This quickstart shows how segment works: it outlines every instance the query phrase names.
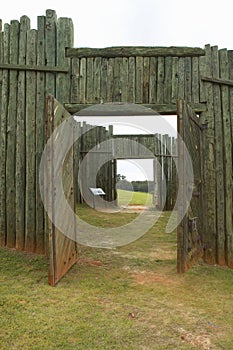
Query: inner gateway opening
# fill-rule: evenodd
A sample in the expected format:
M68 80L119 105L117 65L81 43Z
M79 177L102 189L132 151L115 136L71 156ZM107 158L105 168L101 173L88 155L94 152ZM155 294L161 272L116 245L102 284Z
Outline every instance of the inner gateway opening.
M170 115L166 116L160 116L173 128L170 130L166 130L163 127L153 128L152 133L156 136L157 150L155 144L155 153L156 159L148 158L117 159L117 182L116 184L118 196L118 205L127 205L130 203L136 205L142 205L143 201L139 199L139 195L130 196L129 191L137 192L141 192L148 195L143 197L145 202L147 199L147 206L159 209L170 210L172 210L175 202L176 190L176 170L173 163L173 159L177 157L177 146L176 142L177 134L177 115ZM148 144L150 141L148 133L140 129L122 125L113 127L113 131L114 135L119 135L127 137L138 136L139 143L140 137L148 135ZM164 201L164 207L162 204Z
M141 238L153 241L151 248L151 259L167 260L176 261L176 247L177 243L176 228L170 235L166 233L166 226L174 206L176 198L176 167L174 160L177 156L177 115L164 116L160 115L146 116L80 116L76 118L87 131L83 136L83 142L81 146L81 164L87 155L89 149L94 149L94 152L89 152L90 158L86 165L83 178L77 187L80 191L79 196L80 200L77 206L77 214L83 220L92 225L103 228L115 228L118 236L117 228L134 221L144 211L146 216L143 217L142 232L146 223L152 216L162 212L158 221L149 232L149 238L142 233ZM105 195L94 197L88 189L90 173L95 173L95 182L92 187L99 187L104 191ZM113 158L98 165L98 160L111 150ZM111 132L110 148L103 148L105 136ZM88 131L87 125L97 126L96 131L93 129ZM81 174L76 172L76 182ZM149 154L143 151L149 148ZM86 181L86 190L84 187ZM124 246L120 249L124 250Z

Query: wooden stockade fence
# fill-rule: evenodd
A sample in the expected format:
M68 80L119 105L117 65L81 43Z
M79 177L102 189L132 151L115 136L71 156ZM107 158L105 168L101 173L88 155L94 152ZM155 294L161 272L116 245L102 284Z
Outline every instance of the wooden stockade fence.
M41 156L45 143L45 126L46 122L45 99L50 93L72 113L94 104L109 102L131 102L149 107L162 114L177 114L177 99L184 99L199 116L200 125L208 123L208 128L202 128L202 181L204 194L202 235L205 247L204 258L207 262L233 266L232 201L232 138L233 116L233 52L226 49L219 50L217 46L206 45L204 49L175 47L170 48L144 47L93 49L73 48L73 25L70 18L57 18L54 10L46 10L46 16L38 16L38 30L30 29L30 19L24 15L19 21L14 20L9 24L5 24L0 34L0 94L1 112L0 129L1 133L0 174L0 245L41 253L46 253L47 234L45 228L46 217L40 197L38 182L38 172Z
M79 203L83 202L83 197L87 198L91 203L92 199L89 187L99 187L103 189L106 194L105 199L110 202L117 199L116 189L115 189L117 178L117 160L128 159L153 159L154 205L158 209L172 210L176 201L177 173L176 165L173 159L177 159L177 139L168 135L155 134L153 135L144 134L132 135L114 135L112 125L107 128L100 126L92 126L85 122L80 125L80 141L75 143L75 181L78 184L78 177L81 182L76 187L76 196ZM79 175L79 163L82 162L88 153L88 161L83 163L82 173ZM111 160L105 162L103 166L100 165L106 155L107 152ZM92 173L96 174L96 183L91 177ZM82 184L82 178L86 180ZM111 142L105 144L109 139Z
M0 34L0 71L1 121L0 184L0 244L32 252L45 253L47 240L45 232L44 217L45 217L43 205L40 197L38 172L42 152L45 145L45 127L46 123L45 98L48 93L54 94L62 101L69 101L69 78L70 60L65 58L64 48L73 45L73 29L72 20L65 18L57 19L55 11L47 10L45 16L38 16L38 30L30 29L30 19L25 16L21 17L20 21L14 20L4 26Z

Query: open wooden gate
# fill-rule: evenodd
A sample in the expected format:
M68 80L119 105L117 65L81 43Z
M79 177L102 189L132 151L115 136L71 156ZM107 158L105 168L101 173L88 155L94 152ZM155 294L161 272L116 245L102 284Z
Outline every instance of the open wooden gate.
M203 212L202 208L203 204L203 185L202 162L201 156L202 140L202 129L206 127L201 124L198 117L184 100L178 100L178 132L180 136L178 142L178 150L179 160L178 167L179 185L178 202L178 219L183 216L182 211L187 208L186 214L181 221L178 227L177 252L177 268L179 273L182 273L189 269L196 261L202 257L204 252L203 245ZM189 204L187 204L187 196L189 191L191 191L191 199ZM191 170L189 164L190 159L192 164L192 168ZM193 170L193 182L191 174Z
M71 267L77 260L77 246L76 242L65 235L54 225L56 215L61 215L56 210L56 208L63 206L62 200L57 191L54 184L54 180L57 175L57 167L59 160L55 159L54 150L56 146L60 147L61 151L69 140L69 138L73 138L73 134L69 135L65 132L65 128L64 128L60 130L62 135L64 129L64 136L61 138L53 138L48 152L46 166L47 177L51 185L46 190L47 201L50 206L53 220L47 219L48 251L49 258L48 275L48 283L54 286ZM62 171L62 178L64 194L70 206L73 210L74 214L72 218L73 222L69 225L75 230L75 199L73 165L73 145L67 155L63 164ZM47 98L47 104L46 108L47 116L46 130L47 140L50 138L54 130L64 121L69 119L70 115L56 99L51 94ZM63 211L62 220L68 220L68 216L64 210ZM55 144L58 139L59 139L60 145ZM62 154L59 154L59 158L63 156ZM75 237L75 233L71 236Z

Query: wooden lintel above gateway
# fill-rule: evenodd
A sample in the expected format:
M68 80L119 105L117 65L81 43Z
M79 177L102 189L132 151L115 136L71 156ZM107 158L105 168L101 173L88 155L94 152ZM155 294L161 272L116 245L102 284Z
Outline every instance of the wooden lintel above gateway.
M205 50L197 47L191 48L193 47L149 47L139 46L135 47L127 46L123 46L121 47L95 48L66 48L66 57L86 58L101 57L107 58L124 57L135 57L139 56L144 57L166 56L181 57L188 57L205 56Z
M159 114L168 115L176 115L177 113L177 105L175 104L142 104L142 106L146 107L151 109ZM93 106L95 104L83 104L71 103L68 103L64 104L65 109L71 114L74 114L86 108ZM198 114L206 111L207 109L206 103L197 103L199 104L190 103L190 105L194 111ZM89 116L93 116L97 115L97 114L94 115L89 114ZM99 115L101 115L102 114L98 114Z

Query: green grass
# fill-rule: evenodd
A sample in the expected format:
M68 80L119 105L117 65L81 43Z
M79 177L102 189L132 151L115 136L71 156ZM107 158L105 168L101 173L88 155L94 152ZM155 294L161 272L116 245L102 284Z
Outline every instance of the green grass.
M135 192L123 190L117 190L118 198L118 204L119 206L124 205L141 205L152 206L152 194L141 192Z
M165 234L164 229L171 213L165 213L150 231L138 240L126 246L111 250L97 249L79 246L79 261L60 282L56 287L50 287L47 283L47 263L45 257L21 253L14 250L0 249L0 349L53 350L57 349L100 350L120 350L201 349L233 349L233 271L223 267L205 265L202 261L182 276L176 274L176 232ZM114 214L96 212L99 223L95 221L93 210L87 207L79 208L79 213L84 218L92 218L92 224L100 225L102 214L102 226L114 225ZM125 221L129 220L131 214L125 213Z

